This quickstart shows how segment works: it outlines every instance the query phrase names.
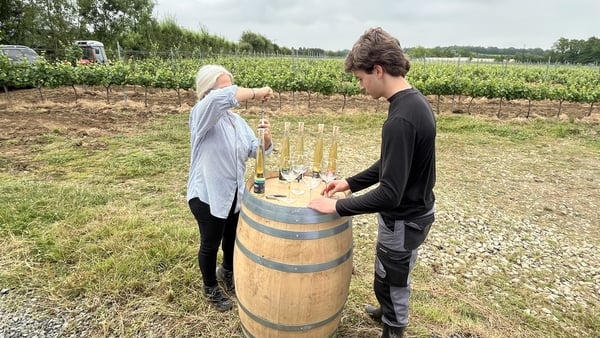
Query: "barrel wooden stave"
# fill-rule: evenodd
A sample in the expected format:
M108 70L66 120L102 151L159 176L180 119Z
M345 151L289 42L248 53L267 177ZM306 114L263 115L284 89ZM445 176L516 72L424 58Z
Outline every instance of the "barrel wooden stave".
M235 282L242 327L246 337L329 337L335 334L341 318L341 313L347 298L352 269L352 234L351 219L322 214L307 208L283 205L278 201L268 200L252 193L247 188L242 205L234 255Z

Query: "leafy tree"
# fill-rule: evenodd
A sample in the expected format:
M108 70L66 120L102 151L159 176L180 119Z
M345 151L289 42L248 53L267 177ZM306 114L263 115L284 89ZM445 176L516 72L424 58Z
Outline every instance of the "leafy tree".
M265 37L259 34L248 31L244 31L242 35L239 42L240 46L244 50L249 52L262 53L266 53L270 54L272 53L279 52L280 48L275 44L271 41Z
M589 64L593 63L598 64L600 63L600 40L595 37L590 37L587 41L583 40L561 38L554 44L550 54L555 62L578 64Z
M17 0L4 0L0 2L0 44L15 44L16 41L19 41L20 26L24 11L24 6L23 1Z
M251 47L251 51L255 52L262 53L266 51L267 43L267 39L261 35L248 31L244 31L240 39L240 44L245 43Z
M427 50L426 48L421 46L417 46L410 49L410 57L413 58L417 59L418 58L423 58L428 56L427 54Z
M150 24L154 5L153 1L149 0L77 0L78 10L80 38L93 38L101 41L108 46L115 46L117 41L124 38L131 30L140 29L142 26Z

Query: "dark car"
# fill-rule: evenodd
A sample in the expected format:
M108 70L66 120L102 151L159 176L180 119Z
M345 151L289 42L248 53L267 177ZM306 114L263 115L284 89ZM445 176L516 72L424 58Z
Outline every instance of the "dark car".
M34 63L40 56L34 50L29 47L21 45L0 45L0 53L8 56L9 60L14 63L26 61L30 63Z

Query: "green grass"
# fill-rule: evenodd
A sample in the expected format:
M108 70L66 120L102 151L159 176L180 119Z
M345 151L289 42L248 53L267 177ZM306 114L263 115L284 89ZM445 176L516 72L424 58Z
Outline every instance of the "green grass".
M196 261L198 230L185 200L189 148L187 114L168 115L130 134L112 135L92 140L74 138L57 131L41 136L26 158L32 169L25 172L10 172L17 160L7 156L0 157L0 287L11 289L16 308L21 297L32 291L49 308L60 308L69 313L79 306L86 309L96 320L89 325L93 336L136 336L157 324L165 336L192 337L199 332L213 332L215 336L239 336L237 310L224 314L216 313L204 301L200 291L201 280ZM524 153L542 151L549 145L553 146L539 161L600 153L599 125L574 121L564 122L548 119L500 121L467 116L438 116L440 184L448 184L438 194L442 209L451 210L450 201L455 201L465 214L477 214L478 204L461 204L459 196L474 203L481 188L465 190L468 184L481 185L480 177L472 175L481 163L490 163L501 149ZM508 275L485 275L484 282L504 291L495 304L487 300L489 292L485 284L474 287L466 284L463 278L447 279L438 275L431 266L419 265L415 271L409 337L450 336L461 333L476 337L505 337L507 332L516 337L567 337L573 332L550 320L525 313L525 309L545 300L530 291L510 287ZM340 168L351 167L350 162L361 161L358 167L365 167L377 153L380 129L385 114L321 115L312 118L285 116L272 119L274 140L281 136L282 121L306 121L307 136L314 135L315 123L340 124L343 135ZM365 303L375 301L372 291L372 247L375 240L374 215L364 215L365 225L355 229L355 273L340 330L341 336L378 337L378 324L371 323L361 311ZM591 308L575 309L572 314L556 313L558 320L580 329L579 334L598 332L600 304L592 302ZM464 158L462 173L453 166L452 158ZM518 177L527 174L523 167L512 167ZM507 257L511 262L523 252L515 251ZM251 126L257 120L256 115L248 115ZM276 155L272 156L266 166L273 166Z
M537 141L545 139L576 139L586 143L593 147L600 149L600 137L598 134L598 123L580 122L576 121L562 122L550 119L516 120L508 120L500 121L483 119L479 117L463 116L446 116L438 120L438 132L443 133L462 134L471 136L479 136L485 138L496 138L511 141L517 143L528 141Z

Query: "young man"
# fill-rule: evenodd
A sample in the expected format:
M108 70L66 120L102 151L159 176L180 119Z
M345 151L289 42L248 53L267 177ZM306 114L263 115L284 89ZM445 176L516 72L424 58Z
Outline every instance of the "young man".
M380 28L374 28L367 31L357 40L345 61L345 70L354 74L360 83L361 89L376 99L384 96L390 103L387 120L383 123L380 157L371 167L351 177L330 182L322 192L326 196L311 200L309 207L324 213L337 213L342 216L372 213L378 213L378 236L376 248L374 291L380 307L367 306L366 311L374 318L383 321L383 337L402 337L407 326L410 289L410 274L415 264L419 247L425 239L434 220L434 195L433 190L436 178L435 157L435 144L436 128L434 115L426 98L408 83L405 77L410 68L410 62L404 54L398 40ZM337 192L349 190L356 192L376 184L379 185L363 195L341 200L326 198Z

